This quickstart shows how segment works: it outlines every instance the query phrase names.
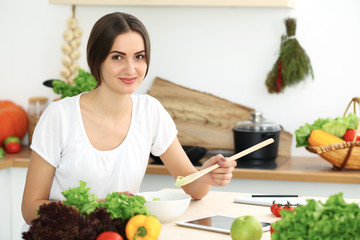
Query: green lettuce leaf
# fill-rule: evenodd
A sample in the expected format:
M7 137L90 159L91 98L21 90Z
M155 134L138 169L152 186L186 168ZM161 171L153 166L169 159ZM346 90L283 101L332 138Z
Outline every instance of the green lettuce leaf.
M94 194L90 194L90 188L86 188L86 182L82 181L80 181L80 187L70 188L62 192L63 196L67 199L62 203L68 206L74 206L78 209L80 213L84 214L88 214L95 210L99 205L97 196Z
M305 240L320 240L324 239L337 240L353 240L360 239L360 208L358 204L354 203L347 203L344 201L342 193L338 193L329 197L325 203L321 203L320 201L310 200L307 201L307 205L296 207L294 212L285 210L281 211L282 219L272 224L272 226L275 232L271 236L272 240L302 239Z
M130 219L132 216L140 214L147 215L151 215L149 211L144 204L146 199L142 196L134 195L136 196L128 196L127 194L123 193L120 194L116 192L112 192L114 193L108 194L105 198L105 203L101 202L99 206L106 208L110 215L112 219L118 218L125 219Z

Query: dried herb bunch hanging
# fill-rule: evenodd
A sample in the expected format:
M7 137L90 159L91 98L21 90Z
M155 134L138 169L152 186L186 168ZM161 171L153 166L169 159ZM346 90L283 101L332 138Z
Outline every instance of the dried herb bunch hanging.
M309 58L305 51L301 46L295 37L296 29L296 20L292 18L287 18L285 21L287 35L282 35L281 39L280 54L278 58L271 71L268 73L267 78L265 83L268 89L268 93L278 93L283 92L284 89L289 86L295 85L302 81L310 74L314 79L313 70Z

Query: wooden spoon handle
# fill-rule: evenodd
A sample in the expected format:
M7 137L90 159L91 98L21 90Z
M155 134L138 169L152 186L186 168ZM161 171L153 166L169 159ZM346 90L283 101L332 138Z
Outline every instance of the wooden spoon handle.
M219 167L218 163L213 165L200 171L198 171L187 176L183 178L182 177L178 177L177 182L176 180L175 186L182 186L192 182L206 174L214 170ZM228 158L227 157L227 161L233 161L259 149L268 145L274 142L274 138L270 138L268 139L240 152Z

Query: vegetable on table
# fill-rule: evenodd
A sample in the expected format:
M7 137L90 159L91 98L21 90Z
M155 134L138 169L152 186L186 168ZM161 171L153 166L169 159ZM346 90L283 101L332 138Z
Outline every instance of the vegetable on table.
M277 217L281 217L280 212L283 208L284 210L284 207L280 205L276 207L273 209L273 214Z
M270 231L271 235L275 232L272 226L272 223L270 226Z
M103 232L99 235L98 236L96 239L97 240L123 240L123 239L119 233L111 231L107 231Z
M271 235L271 240L304 239L319 239L354 240L359 239L360 233L360 208L358 204L354 203L346 203L341 192L330 196L325 203L313 200L307 200L307 205L301 205L296 207L294 211L281 211L282 218L273 224L272 225L274 231Z
M60 202L52 202L50 203L41 205L38 211L38 217L32 221L29 231L23 233L22 235L24 240L53 240L66 239L89 240L95 240L98 235L105 231L115 231L121 235L125 240L125 227L128 220L118 219L111 219L110 214L103 208L98 208L89 214L82 214L75 208L71 206L67 206Z
M145 198L142 196L129 196L125 193L120 193L116 192L110 193L105 197L106 202L99 202L97 196L90 193L90 188L86 187L86 182L80 180L80 187L70 188L62 192L66 200L62 202L53 202L41 205L38 211L38 217L32 221L29 231L23 233L23 239L28 240L51 240L66 239L89 240L95 240L98 235L106 231L113 231L119 233L123 239L126 239L125 228L130 218L136 215L151 215L145 204Z
M98 204L102 207L106 208L110 215L112 219L117 218L125 219L129 219L134 216L139 214L142 215L151 215L148 209L144 204L145 202L145 197L136 195L132 196L128 196L127 194L123 193L120 194L116 192L113 193L109 194L105 197L105 203L101 202Z
M126 237L130 240L157 240L161 230L161 224L159 220L155 217L153 216L148 216L139 214L132 217L128 222L125 229L126 235Z
M282 204L278 204L274 203L270 208L271 211L275 216L280 217L281 217L281 211L284 209L288 211L294 211L295 207L291 205L290 205L289 201L288 203L284 205Z
M151 215L149 211L145 205L145 197L136 195L134 196L129 196L125 193L120 193L116 192L110 193L105 197L105 202L99 202L97 196L93 194L90 194L90 188L86 188L86 182L80 180L80 187L70 188L66 190L61 194L67 199L63 203L68 206L75 206L80 212L84 214L88 214L95 210L98 207L103 207L109 212L112 219L118 218L125 219L129 219L133 216L139 214L147 215Z
M80 187L70 188L62 192L63 196L67 199L63 203L68 206L74 206L78 209L80 213L87 214L88 214L93 211L98 207L99 203L97 202L98 198L94 194L90 194L90 188L86 188L86 182L82 181L80 181Z
M279 206L280 205L274 202L276 201L273 201L273 203L270 208L271 212L272 213L273 213L275 208Z

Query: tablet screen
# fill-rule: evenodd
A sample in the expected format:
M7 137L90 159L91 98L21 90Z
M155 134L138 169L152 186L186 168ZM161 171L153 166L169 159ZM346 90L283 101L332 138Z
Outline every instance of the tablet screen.
M230 233L232 222L237 218L233 217L224 215L209 215L211 216L199 217L201 218L192 219L185 221L176 222L177 225L196 228L206 230L215 231L225 233ZM270 228L270 223L266 222L261 222L263 229L263 231L268 231Z

